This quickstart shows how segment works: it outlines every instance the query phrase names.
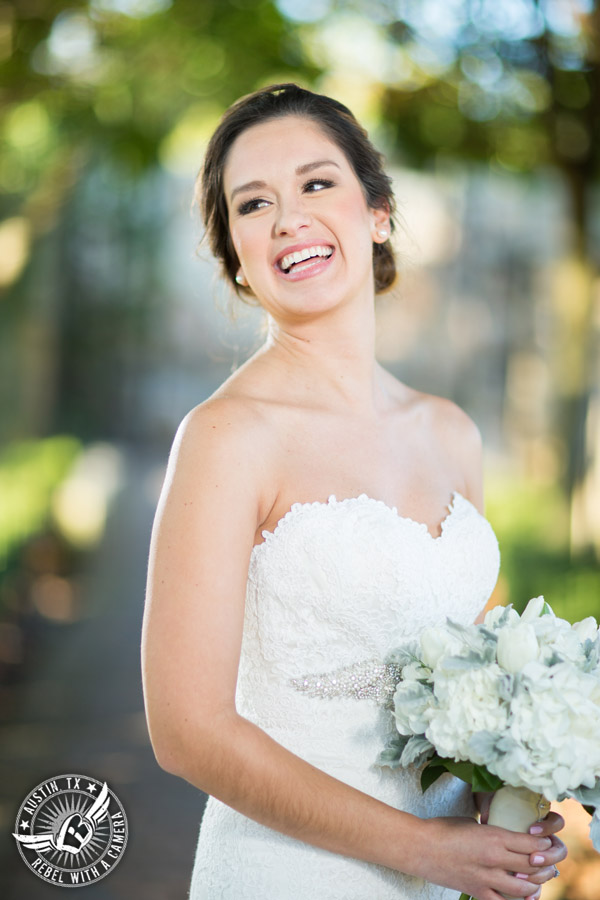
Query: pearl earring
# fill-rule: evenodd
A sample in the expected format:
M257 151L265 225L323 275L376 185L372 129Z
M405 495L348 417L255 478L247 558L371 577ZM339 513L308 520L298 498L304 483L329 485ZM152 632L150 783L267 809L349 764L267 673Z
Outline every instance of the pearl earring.
M385 229L379 229L378 232L377 232L380 237L386 239L388 236L388 231Z
M235 280L238 285L242 285L243 286L245 284L245 280L243 275L239 273L235 276Z

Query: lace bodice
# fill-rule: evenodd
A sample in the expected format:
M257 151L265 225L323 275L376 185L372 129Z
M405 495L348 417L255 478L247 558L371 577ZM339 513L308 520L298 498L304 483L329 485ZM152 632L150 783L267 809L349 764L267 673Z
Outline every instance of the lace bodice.
M303 679L350 668L367 660L383 662L393 648L447 617L465 623L473 621L486 604L498 576L499 548L490 525L467 499L455 491L439 537L433 537L425 525L398 514L397 509L366 495L339 500L332 494L326 502L295 503L272 532L263 531L264 542L253 548L249 565L244 625L236 697L237 710L291 751L337 778L394 806L423 816L473 814L472 798L463 784L446 775L423 796L416 770L394 771L374 764L394 728L392 714L370 695L313 696L298 689ZM455 892L371 864L331 854L267 829L210 798L203 820L190 898L270 900L455 900Z

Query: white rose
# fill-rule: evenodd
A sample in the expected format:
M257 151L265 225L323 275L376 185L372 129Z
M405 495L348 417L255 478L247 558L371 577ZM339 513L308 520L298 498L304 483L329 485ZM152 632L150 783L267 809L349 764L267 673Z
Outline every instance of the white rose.
M585 661L582 641L574 627L567 621L558 617L543 616L531 623L536 635L540 649L539 659L546 664L557 655L581 667Z
M590 640L595 640L598 634L598 624L596 620L592 615L583 620L574 624L572 627L582 643L589 639Z
M433 670L443 656L450 655L458 653L461 648L458 640L446 630L435 626L426 628L421 633L420 637L421 651L421 656L423 663Z
M533 598L529 601L525 609L521 615L521 622L529 623L533 620L541 617L544 608L546 604L546 602L543 596L538 596L540 597Z
M512 606L507 607L500 605L494 607L486 613L484 620L484 625L489 629L495 630L499 619L506 614L506 625L515 625L519 620L519 616Z
M513 674L519 671L528 663L537 659L539 655L539 647L533 626L526 624L520 624L512 628L503 628L498 633L497 658L499 665L506 671Z

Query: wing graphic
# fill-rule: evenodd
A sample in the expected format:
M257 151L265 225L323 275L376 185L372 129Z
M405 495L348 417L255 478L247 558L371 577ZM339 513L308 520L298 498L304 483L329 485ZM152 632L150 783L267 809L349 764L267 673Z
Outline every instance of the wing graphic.
M29 848L37 851L42 852L51 848L56 850L51 833L32 835L21 835L13 833L15 839Z
M100 793L93 803L86 811L84 817L85 818L92 821L95 827L105 816L110 802L110 798L108 792L107 783L105 782L102 787Z

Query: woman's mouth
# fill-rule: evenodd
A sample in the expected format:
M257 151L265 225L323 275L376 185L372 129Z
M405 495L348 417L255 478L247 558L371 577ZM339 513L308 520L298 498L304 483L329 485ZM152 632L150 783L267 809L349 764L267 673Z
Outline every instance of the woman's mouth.
M279 260L278 264L278 268L286 275L294 274L299 275L304 272L311 272L316 266L323 267L320 264L327 262L333 254L335 248L325 245L315 245L300 250L288 253Z

